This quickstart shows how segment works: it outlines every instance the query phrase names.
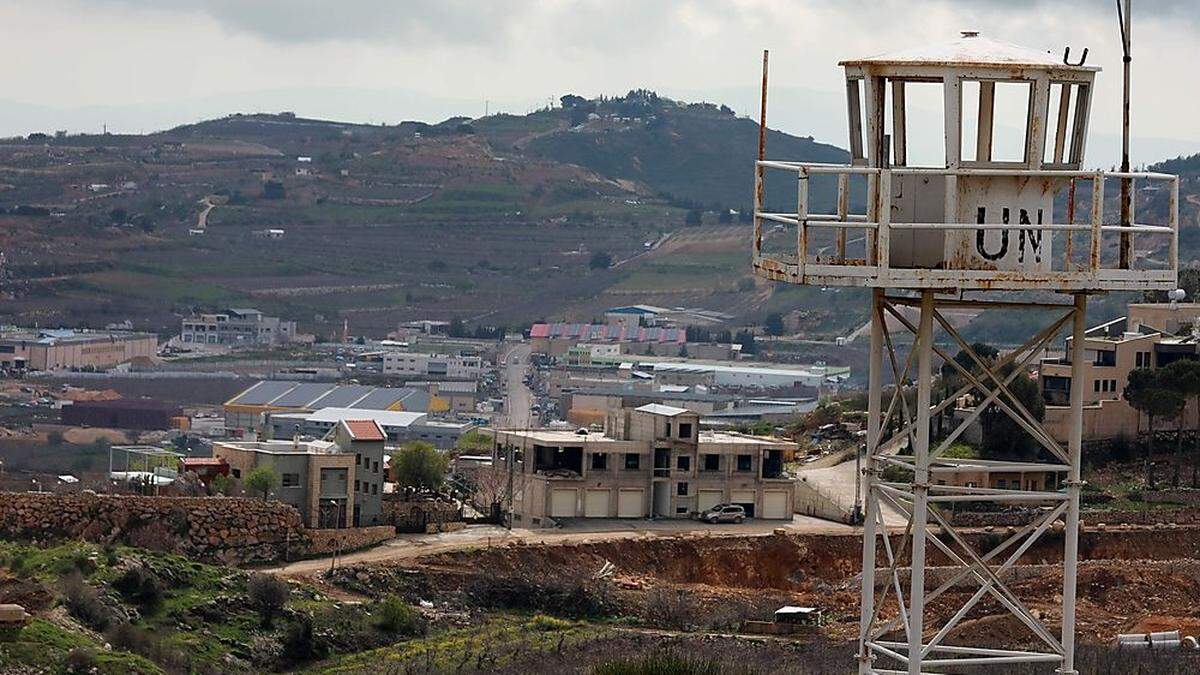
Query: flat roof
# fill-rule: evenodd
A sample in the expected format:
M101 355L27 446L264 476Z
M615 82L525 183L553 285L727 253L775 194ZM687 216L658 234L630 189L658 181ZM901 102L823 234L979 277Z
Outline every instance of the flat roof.
M0 340L30 342L39 344L50 345L65 343L82 343L102 341L121 341L139 339L157 338L156 334L130 331L86 329L42 329L10 326L0 327Z
M957 39L947 42L932 44L922 44L915 47L886 52L866 57L840 61L839 66L882 65L936 66L1027 67L1049 70L1064 70L1097 72L1101 69L1096 66L1075 66L1066 64L1058 54L1047 50L1039 50L982 36L978 31L962 31Z
M352 454L342 452L337 444L330 441L313 440L309 441L303 441L297 444L290 440L268 440L266 441L217 441L213 443L214 452L219 447L243 451L279 455L331 455L344 454L352 458Z
M624 441L606 436L603 432L590 432L586 434L578 434L574 431L566 430L539 429L533 430L513 430L495 429L490 431L495 434L527 439L534 442L558 445L568 444L621 443L629 443L629 441Z
M683 408L652 403L635 408L635 411L671 417L677 416L690 413L695 414L688 410Z
M761 446L783 447L796 446L793 442L788 440L770 437L760 437L721 431L713 431L701 430L698 441L701 446L708 444L756 445Z
M601 385L597 386L581 387L570 392L574 395L593 396L609 396L653 398L665 401L685 401L726 402L736 400L737 397L731 395L700 392L656 390L643 387L638 387L626 385L614 385L608 386Z

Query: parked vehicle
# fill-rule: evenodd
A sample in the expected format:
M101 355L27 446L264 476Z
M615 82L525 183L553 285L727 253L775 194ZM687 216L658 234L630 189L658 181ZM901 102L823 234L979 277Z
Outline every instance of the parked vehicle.
M744 507L733 504L718 504L699 514L699 519L705 522L712 524L724 522L741 523L745 520L746 516Z

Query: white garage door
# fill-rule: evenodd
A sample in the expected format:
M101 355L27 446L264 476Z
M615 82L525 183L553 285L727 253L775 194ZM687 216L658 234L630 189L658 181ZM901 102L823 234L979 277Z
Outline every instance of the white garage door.
M550 516L554 518L571 518L576 516L576 501L577 491L574 489L560 489L552 490L551 512Z
M586 491L585 504L585 517L596 518L602 518L609 517L610 490L606 489L590 489Z
M756 509L757 497L755 490L735 490L731 492L730 503L741 505L745 508L747 517L757 517Z
M698 511L702 512L721 502L723 490L712 490L702 489L698 491Z
M788 501L788 493L785 491L764 491L763 496L763 512L762 517L770 519L788 519L792 516Z
M644 517L644 489L638 488L634 489L620 489L618 499L618 517L625 518L639 518Z

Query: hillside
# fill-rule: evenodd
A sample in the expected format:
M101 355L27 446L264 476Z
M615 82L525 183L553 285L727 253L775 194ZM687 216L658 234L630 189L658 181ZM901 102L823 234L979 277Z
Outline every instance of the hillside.
M636 302L709 307L753 320L795 304L775 286L758 284L749 276L746 218L719 217L717 210L748 207L758 126L714 105L671 102L645 91L616 99L577 102L525 115L379 125L350 124L279 114L236 114L148 135L43 135L0 141L1 322L98 326L126 320L169 336L188 312L231 305L252 306L299 321L303 330L331 336L348 319L352 332L381 336L402 320L460 318L470 324L519 325L544 318L590 319L609 305ZM772 156L836 162L845 155L839 149L772 131ZM602 252L616 263L608 270L591 263ZM698 226L689 209L707 208Z
M711 208L749 209L753 193L753 163L757 155L759 125L750 119L737 117L728 107L705 103L688 104L659 97L652 92L636 90L621 98L589 101L570 95L563 97L563 107L529 116L528 136L513 139L512 124L481 123L476 125L496 146L525 154L579 165L606 176L644 183L656 192L675 201ZM848 153L840 148L770 130L766 141L770 157L839 164L848 160ZM780 173L768 175L767 195L792 195L792 179ZM820 190L812 195L814 205L825 210L833 207L835 195L823 182Z

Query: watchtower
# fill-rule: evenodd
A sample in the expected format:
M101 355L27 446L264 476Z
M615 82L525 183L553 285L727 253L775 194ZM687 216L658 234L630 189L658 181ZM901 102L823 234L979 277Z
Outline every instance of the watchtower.
M1074 674L1074 620L1079 510L1086 296L1113 290L1172 290L1177 284L1178 181L1169 174L1085 171L1084 157L1097 68L1053 55L965 32L953 42L844 61L851 163L840 165L764 160L757 162L753 262L758 275L780 282L872 288L867 445L860 486L865 496L859 673L913 673L975 665L1044 662ZM1011 384L1064 329L1071 333L1070 433L1064 448L1012 391ZM1047 627L1005 583L1005 573L1060 519L1065 524L1062 629ZM946 310L1037 310L1046 324L1022 344L991 362L981 357L942 312ZM988 408L1001 410L1032 438L1042 456L1032 461L949 458L944 453ZM940 508L963 501L1047 506L990 551L975 551ZM970 633L955 630L986 595L1015 616L1040 645L1033 651L970 644ZM953 483L964 471L1052 474L1058 487L1021 483L1015 488ZM964 581L979 587L949 618L932 616L928 604ZM931 443L931 420L968 394L975 400L949 434ZM932 398L935 356L962 384L936 403ZM898 547L885 535L883 508L899 512L909 523ZM766 194L767 172L795 174L797 188L780 197ZM927 549L933 559L956 568L931 591L926 586ZM911 333L911 346L903 356L895 330ZM902 392L910 381L917 389L912 410ZM907 583L898 571L906 556L912 563ZM1137 222L1137 204L1158 224ZM883 393L888 381L895 385L885 407Z

